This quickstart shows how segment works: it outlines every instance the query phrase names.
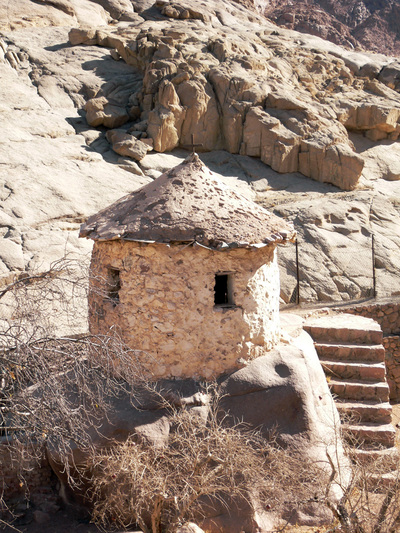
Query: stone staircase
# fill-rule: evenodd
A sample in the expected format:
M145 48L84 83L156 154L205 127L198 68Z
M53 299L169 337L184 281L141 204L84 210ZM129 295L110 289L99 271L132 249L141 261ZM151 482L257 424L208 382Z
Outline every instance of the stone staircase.
M385 459L388 467L395 468L398 452L395 446L396 431L391 422L391 406L389 402L389 388L386 380L385 353L382 343L383 336L380 326L372 319L351 315L343 314L307 319L304 328L313 338L318 355L327 377L328 383L343 423L343 432L353 450L352 456L359 461L364 462L376 459Z

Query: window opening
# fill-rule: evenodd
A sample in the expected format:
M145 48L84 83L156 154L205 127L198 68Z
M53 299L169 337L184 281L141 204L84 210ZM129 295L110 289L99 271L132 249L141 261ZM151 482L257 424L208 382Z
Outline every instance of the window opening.
M232 274L227 273L215 274L214 297L214 302L215 306L224 307L234 306L232 284Z
M107 298L112 301L113 305L115 306L119 304L120 300L119 296L119 292L121 288L120 277L120 272L118 269L110 268L108 269L107 292Z

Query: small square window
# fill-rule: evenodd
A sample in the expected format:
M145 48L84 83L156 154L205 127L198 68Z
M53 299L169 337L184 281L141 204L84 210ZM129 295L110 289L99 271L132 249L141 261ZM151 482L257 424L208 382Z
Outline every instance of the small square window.
M233 295L233 275L230 273L221 273L215 275L214 296L214 305L220 307L227 307L234 306Z
M120 277L120 272L118 269L110 268L108 269L107 288L107 298L113 303L114 307L119 304L120 300L119 296L119 292L121 288Z

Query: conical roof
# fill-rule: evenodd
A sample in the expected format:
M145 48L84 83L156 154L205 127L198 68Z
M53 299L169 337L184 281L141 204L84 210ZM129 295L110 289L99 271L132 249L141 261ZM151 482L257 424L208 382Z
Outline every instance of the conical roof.
M282 242L293 239L295 232L292 225L234 191L214 176L210 170L204 165L196 154L192 154L182 163L136 191L122 198L103 210L92 216L81 227L80 236L100 240L123 240L165 243L176 242L193 242L215 249L238 247L250 247Z

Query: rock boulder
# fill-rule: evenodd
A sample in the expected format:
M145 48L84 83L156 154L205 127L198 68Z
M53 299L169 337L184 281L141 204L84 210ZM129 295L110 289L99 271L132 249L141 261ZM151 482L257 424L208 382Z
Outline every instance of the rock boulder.
M339 433L340 422L311 338L300 329L290 344L282 344L267 354L252 361L246 367L227 376L221 376L217 382L221 398L218 405L218 412L223 424L238 425L244 424L246 428L258 430L267 439L275 437L280 445L297 451L307 461L317 462L328 477L331 471L330 460L336 463L338 477L332 487L331 496L334 500L340 493L339 483L344 483L348 472L348 464L344 455ZM160 396L147 391L142 397L139 393L133 401L122 395L118 398L111 398L112 416L98 430L90 429L94 444L99 447L108 447L115 441L122 442L131 434L153 446L167 445L170 426L168 411L160 402ZM240 533L244 529L255 533L259 528L267 532L276 518L269 510L273 507L272 502L255 502L251 505L238 500L231 501L228 511L211 498L204 509L205 515L199 525L212 532ZM211 404L203 385L191 379L159 382L157 388L168 402L176 408L193 408L207 418ZM67 483L66 475L58 461L55 451L50 451L51 463L57 475L63 483ZM318 513L300 505L297 514L307 515L308 522L322 522ZM86 457L77 446L73 451L73 459L76 466L84 464Z
M142 160L146 156L147 152L152 150L152 147L148 144L138 139L134 136L122 130L115 129L107 131L106 137L112 146L112 149L118 154L125 157L129 157L138 161Z

